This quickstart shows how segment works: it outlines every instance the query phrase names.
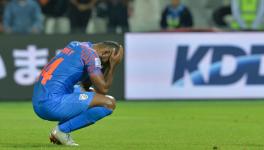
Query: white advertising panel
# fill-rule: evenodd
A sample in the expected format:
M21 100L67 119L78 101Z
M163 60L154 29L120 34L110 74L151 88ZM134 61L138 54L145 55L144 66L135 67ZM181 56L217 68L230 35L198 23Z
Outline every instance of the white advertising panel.
M264 33L247 33L241 32L239 33L132 33L126 34L125 41L125 95L126 99L140 100L145 99L219 99L264 98Z

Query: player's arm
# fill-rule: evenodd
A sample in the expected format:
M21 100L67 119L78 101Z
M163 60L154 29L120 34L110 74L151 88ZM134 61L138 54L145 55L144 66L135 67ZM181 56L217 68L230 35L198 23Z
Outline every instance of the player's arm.
M121 50L115 55L113 52L112 55L110 57L109 63L109 67L106 69L104 74L90 74L90 80L92 81L92 85L93 83L95 89L98 93L105 94L109 91L110 87L112 84L113 79L114 71L117 65L118 64L119 64L122 58L123 52L123 50Z
M81 83L80 84L84 91L87 91L90 92L88 91L97 92L94 88L93 86L92 88L93 85L91 81L90 82L90 78L87 80L81 81ZM109 66L103 66L104 69L102 69L102 73L104 74L104 78L105 80L106 73L108 72L109 68ZM95 75L97 74L92 74ZM107 70L106 72L106 68Z
M104 78L104 75L102 74L99 75L93 74L90 75L90 81L91 79L93 86L94 84L95 91L101 94L106 94L109 90L113 80L113 75L114 69L110 69L108 74Z
M84 91L88 91L97 92L92 86L92 81L91 83L90 79L86 80L85 80L80 83L80 84ZM104 80L105 79L109 71L109 61L108 63L103 65L103 69L101 69L102 72L104 76Z

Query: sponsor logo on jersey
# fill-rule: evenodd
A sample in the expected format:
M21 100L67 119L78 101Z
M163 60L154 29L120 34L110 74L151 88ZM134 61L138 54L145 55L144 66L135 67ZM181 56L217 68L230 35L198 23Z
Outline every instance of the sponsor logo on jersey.
M86 94L80 94L79 99L80 100L87 100L88 99L88 95Z

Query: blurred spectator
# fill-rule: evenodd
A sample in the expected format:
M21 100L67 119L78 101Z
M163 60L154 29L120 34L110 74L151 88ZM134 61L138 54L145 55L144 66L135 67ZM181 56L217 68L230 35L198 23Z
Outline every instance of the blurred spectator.
M226 5L228 6L223 6L219 8L213 12L213 19L217 26L218 25L220 27L224 28L228 27L228 25L229 23L227 18L229 17L230 19L231 13L231 9L230 5Z
M36 1L32 0L11 0L7 5L4 12L4 16L3 20L4 24L4 28L5 32L10 33L39 33L42 31L43 25L43 19L40 8L39 4Z
M68 2L67 0L39 0L40 5L41 3L42 12L44 13L45 17L45 27L44 32L47 34L52 34L57 33L64 34L69 33L70 29L69 21L65 14L67 10Z
M132 4L133 4L133 12L129 20L130 24L130 30L133 32L140 32L153 31L157 31L160 29L159 20L160 22L160 17L161 7L163 8L161 5L163 4L165 0L134 0Z
M245 30L259 30L263 29L264 6L264 0L231 0L231 5L227 6L224 6L215 11L213 17L217 25L226 27L230 27L231 29L238 30L240 29Z
M193 26L193 22L192 15L189 10L185 5L181 4L180 0L171 0L171 4L168 5L163 12L162 15L160 24L162 29L173 29L183 27L191 27Z
M263 23L264 11L264 0L232 0L231 2L231 6L232 14L236 22L231 24L232 28L239 28L249 30L247 29L256 30L263 29L261 25Z
M187 1L182 0L182 1L189 9L191 11L194 24L195 28L211 28L215 25L212 18L212 14L214 11L215 10L224 4L226 0L195 0L187 0Z
M3 32L4 28L3 30L3 20L4 8L7 1L5 0L0 0L0 33Z
M70 2L68 16L70 20L71 30L74 33L84 33L91 17L92 11L95 5L97 0L70 0Z
M108 4L107 7L108 11L107 12L108 20L108 24L107 29L109 33L121 33L128 32L129 30L128 17L129 19L129 0L109 0L107 4Z
M97 0L97 2L94 9L93 8L91 20L89 22L87 32L89 34L102 33L106 33L107 31L107 22L108 14L107 1L105 0Z

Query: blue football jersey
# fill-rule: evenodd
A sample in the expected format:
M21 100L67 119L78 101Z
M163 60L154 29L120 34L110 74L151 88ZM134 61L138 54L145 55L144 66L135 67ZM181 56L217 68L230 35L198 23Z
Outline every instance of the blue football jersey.
M101 71L102 68L100 59L96 52L92 47L92 43L88 42L84 42L72 41L56 55L43 69L38 79L34 86L33 99L39 101L46 100L54 98L54 96L72 93L74 90L74 85L81 81L85 81L89 80L89 75L94 74L98 75L103 73Z

